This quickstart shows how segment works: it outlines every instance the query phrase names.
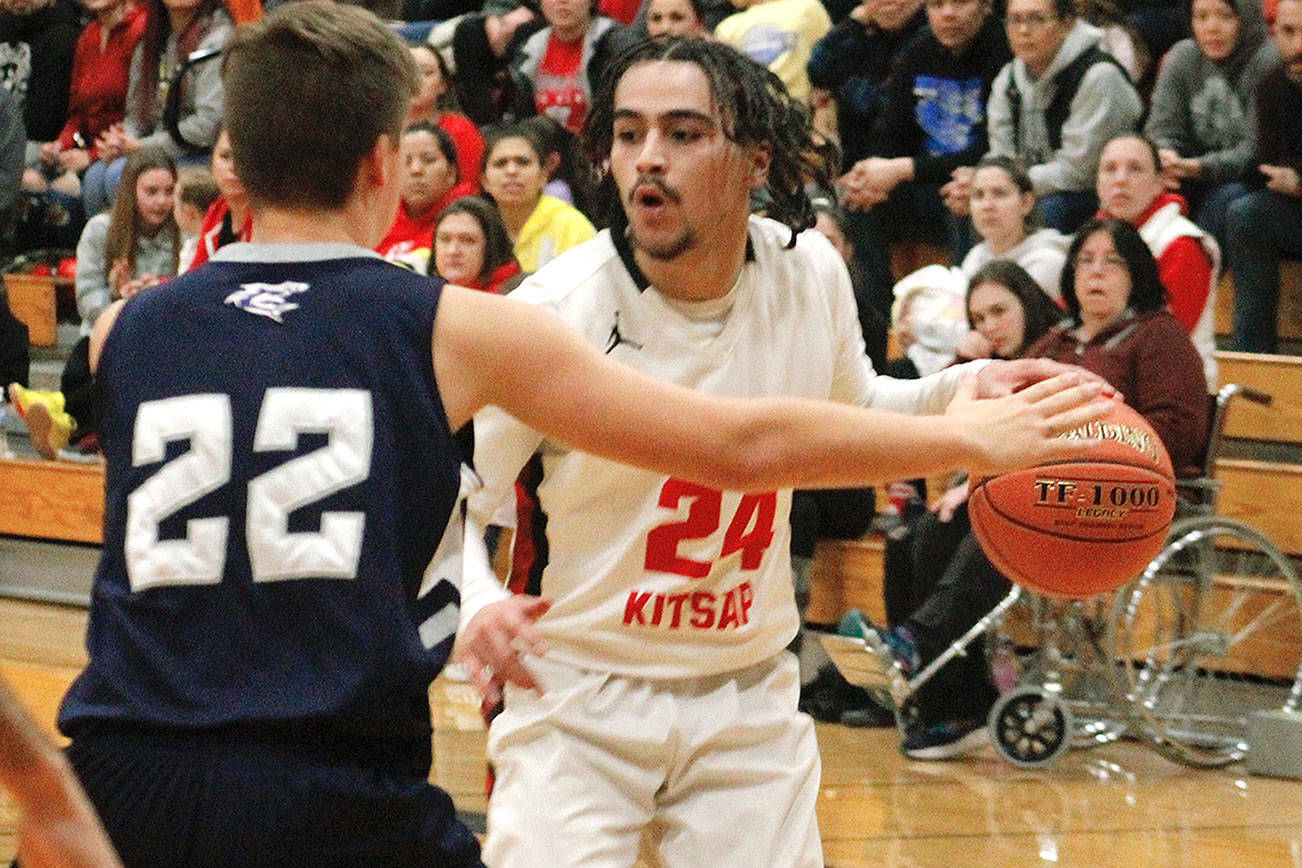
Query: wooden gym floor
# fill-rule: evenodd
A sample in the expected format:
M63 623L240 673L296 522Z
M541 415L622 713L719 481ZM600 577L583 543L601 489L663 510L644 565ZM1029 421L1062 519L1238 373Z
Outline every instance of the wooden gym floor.
M1217 771L1192 770L1170 763L1135 741L1069 753L1048 769L1027 772L1010 767L988 749L962 762L918 764L899 755L894 730L859 730L819 724L823 769L819 814L828 866L1037 866L1052 865L1185 866L1302 866L1302 782L1251 777L1239 766ZM85 658L81 646L86 614L79 608L0 599L0 670L43 724L50 727L59 697ZM472 823L483 818L483 732L472 687L439 679L432 693L435 724L433 781L449 790ZM0 865L13 857L14 803L0 794Z

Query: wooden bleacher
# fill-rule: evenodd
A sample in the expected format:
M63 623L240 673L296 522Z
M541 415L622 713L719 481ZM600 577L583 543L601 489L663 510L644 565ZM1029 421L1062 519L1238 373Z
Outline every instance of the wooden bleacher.
M75 281L71 278L56 275L4 274L4 293L8 304L15 317L28 326L30 345L38 347L54 347L57 340L57 324L60 318L76 317Z
M21 274L4 274L4 285L7 302L14 316L29 328L29 342L32 346L47 347L55 345L57 334L57 279L52 276Z
M1280 292L1277 334L1282 341L1302 342L1302 261L1288 260L1280 264ZM1222 275L1215 300L1215 331L1218 336L1230 336L1233 332L1233 301L1234 287L1229 273Z
M0 534L79 543L100 543L102 538L103 506L103 465L18 458L0 458Z

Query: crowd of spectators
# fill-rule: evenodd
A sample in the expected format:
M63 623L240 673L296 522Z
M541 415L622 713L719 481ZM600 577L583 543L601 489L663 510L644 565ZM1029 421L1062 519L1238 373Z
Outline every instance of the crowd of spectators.
M1294 123L1301 49L1292 44L1298 12L1287 4L1272 4L1276 34L1257 0L870 0L854 5L844 0L490 0L479 2L371 2L408 37L422 78L403 148L408 191L384 251L421 269L430 269L434 223L446 205L466 194L494 204L526 273L604 225L577 140L596 85L609 58L642 36L670 33L721 39L770 69L813 110L817 131L839 157L840 179L820 194L836 204L855 266L860 302L889 320L899 274L892 271L891 246L902 240L942 243L967 276L993 258L1019 260L1056 299L1060 256L1076 227L1101 211L1099 165L1104 145L1119 135L1142 132L1153 144L1163 215L1204 252L1199 272L1172 290L1177 315L1209 350L1204 321L1222 265L1236 278L1235 345L1273 352L1279 259L1301 254L1296 162L1301 145ZM222 102L220 51L237 23L285 0L6 0L0 4L0 200L7 247L75 246L90 218L109 208L127 157L143 148L161 148L180 168L208 165L219 133ZM230 241L249 228L230 225L231 201L223 194L205 221L197 261L212 251L214 226ZM1180 243L1164 277L1187 266L1191 248ZM493 170L485 139L504 149Z

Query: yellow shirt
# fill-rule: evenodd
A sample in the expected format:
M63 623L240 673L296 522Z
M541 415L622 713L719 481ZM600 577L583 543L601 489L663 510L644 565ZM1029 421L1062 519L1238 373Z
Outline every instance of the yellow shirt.
M561 200L544 194L522 228L514 246L516 256L523 272L533 272L561 253L594 237L597 232L588 219L577 209Z

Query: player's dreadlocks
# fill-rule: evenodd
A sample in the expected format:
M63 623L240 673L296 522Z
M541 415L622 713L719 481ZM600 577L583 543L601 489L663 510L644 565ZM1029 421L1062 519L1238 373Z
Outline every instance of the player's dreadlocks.
M818 156L808 109L792 98L776 75L725 44L696 38L664 36L637 42L611 60L587 115L584 133L585 147L594 167L607 164L612 143L615 88L624 73L637 64L654 61L678 61L696 64L707 78L712 99L719 108L724 135L742 147L768 142L772 152L767 178L765 214L791 228L793 234L788 246L794 246L796 234L814 225L815 215L804 187L812 179L827 188L827 166ZM622 210L608 170L601 179L604 206L610 209L605 217L622 223Z

